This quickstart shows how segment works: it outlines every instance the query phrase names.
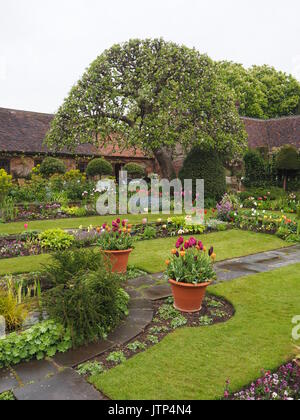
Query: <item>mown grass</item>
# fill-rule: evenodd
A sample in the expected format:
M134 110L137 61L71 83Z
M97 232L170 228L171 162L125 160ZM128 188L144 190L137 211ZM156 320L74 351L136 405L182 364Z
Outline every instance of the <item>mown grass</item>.
M68 229L77 229L81 226L85 227L94 226L100 226L104 223L110 223L118 217L124 219L128 219L130 223L134 224L141 223L143 218L146 218L150 221L156 221L159 217L163 220L167 220L171 215L154 215L150 214L145 216L141 215L110 216L95 216L79 218L73 218L50 220L38 221L20 222L16 222L4 224L0 224L0 234L16 234L24 232L24 224L27 223L30 230L40 230L42 231L55 228Z
M218 261L252 254L289 246L290 244L272 235L262 234L238 230L229 230L231 231L219 232L197 236L207 247L214 246ZM165 261L170 255L171 250L174 246L177 238L167 238L141 242L137 243L134 251L130 259L130 263L138 268L142 269L151 273L162 272L165 268Z
M226 380L230 378L232 391L237 391L261 375L261 369L274 370L292 358L291 332L293 327L292 318L300 313L300 265L293 265L276 271L256 275L217 285L209 288L210 292L226 298L235 306L236 314L229 322L208 327L180 329L166 337L162 342L102 375L91 378L91 382L106 395L112 399L128 400L194 400L217 399L222 398Z
M235 230L230 231L220 232L198 236L206 246L214 245L218 261L227 259L280 248L288 246L287 243L274 236L243 231ZM170 251L174 246L176 238L169 238L138 242L135 245L135 249L130 258L130 264L135 266L150 273L156 273L165 270L165 261L170 254ZM51 256L47 254L34 256L13 258L0 260L0 275L25 273L39 270L44 264L50 262Z

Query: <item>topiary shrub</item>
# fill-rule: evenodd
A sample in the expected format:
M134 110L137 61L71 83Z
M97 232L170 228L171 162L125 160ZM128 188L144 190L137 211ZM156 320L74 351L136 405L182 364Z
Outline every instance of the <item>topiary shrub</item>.
M92 160L87 167L86 174L91 177L100 176L100 177L105 176L111 176L113 173L113 168L110 162L109 162L102 158Z
M7 173L4 169L0 169L0 204L5 199L9 191L12 187L12 176L7 174Z
M129 297L125 291L120 287L121 278L109 270L100 252L87 249L76 250L61 252L54 255L53 263L44 269L43 277L52 289L44 293L42 298L43 307L51 318L62 324L66 328L71 331L72 339L74 347L102 338L117 325L124 316L128 314L127 308Z
M277 156L276 162L276 166L278 170L282 171L284 176L284 190L287 190L287 179L290 172L294 171L298 171L300 168L300 162L298 152L296 148L290 145L286 145L281 148L281 149Z
M43 160L43 161L40 167L40 173L41 173L43 177L51 177L52 175L59 174L65 174L66 172L66 167L64 163L60 160L52 157L48 157Z
M254 187L259 187L264 185L266 181L266 165L264 160L259 152L255 150L250 150L244 155L245 169L245 176L244 185L249 188Z
M196 192L196 179L204 179L205 183L205 198L206 200L210 199L218 201L222 198L226 191L226 182L225 169L222 161L218 153L212 150L208 151L200 150L202 148L196 147L189 153L184 162L183 168L180 172L179 177L183 182L186 179L193 179L193 192Z
M140 165L134 163L130 163L126 165L125 165L123 169L123 170L128 172L128 176L131 178L136 179L143 178L145 175L145 169Z

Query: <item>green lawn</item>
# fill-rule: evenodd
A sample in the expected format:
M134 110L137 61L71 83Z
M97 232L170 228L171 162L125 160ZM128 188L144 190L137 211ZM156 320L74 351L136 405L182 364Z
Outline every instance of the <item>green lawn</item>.
M0 260L0 275L13 274L19 274L33 272L37 271L41 269L43 265L49 263L51 260L51 256L48 254L40 254L42 255L24 257L12 258L8 259Z
M215 249L219 261L227 259L280 248L290 245L274 236L243 231L235 230L202 235L198 237L207 247L213 245ZM135 249L130 258L130 264L151 273L162 272L165 268L165 261L170 254L170 250L174 247L177 238L168 238L141 242L137 242ZM42 265L50 261L52 256L45 254L35 256L6 259L0 260L0 275L25 273L39 270Z
M229 322L208 327L180 329L166 337L162 342L102 375L91 379L94 385L112 399L162 400L217 399L223 396L225 382L229 377L233 391L237 391L261 375L261 368L274 370L292 358L291 334L293 317L300 314L300 265L295 265L275 271L244 278L210 287L209 291L225 297L234 304L237 313Z
M261 234L238 230L227 231L197 236L207 247L214 246L218 261L266 251L286 247L291 245L273 235ZM168 238L142 242L137 243L134 251L130 259L130 263L138 268L143 269L151 273L162 272L165 268L165 261L170 255L171 250L174 246L177 238Z
M89 225L96 226L100 226L104 223L110 223L119 216L90 216L92 217L74 218L63 219L40 221L28 221L28 229L33 230L39 230L43 231L49 229L57 228L68 229L76 229L80 226L88 227ZM24 226L25 222L16 222L14 223L0 224L0 234L16 234L24 232ZM149 221L155 221L159 218L166 220L171 216L169 215L154 215L151 214L147 215L131 215L121 216L119 217L128 219L130 223L134 224L141 223L143 218L147 217Z

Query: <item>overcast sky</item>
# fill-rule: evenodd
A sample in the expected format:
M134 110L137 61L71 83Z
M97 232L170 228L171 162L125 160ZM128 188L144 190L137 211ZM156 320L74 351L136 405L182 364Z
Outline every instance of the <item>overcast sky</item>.
M300 0L120 0L1 0L0 11L0 107L4 107L50 113L55 112L72 86L81 76L87 66L105 49L116 43L125 41L132 38L160 37L193 47L215 59L236 61L248 66L255 64L268 64L295 75L300 81Z

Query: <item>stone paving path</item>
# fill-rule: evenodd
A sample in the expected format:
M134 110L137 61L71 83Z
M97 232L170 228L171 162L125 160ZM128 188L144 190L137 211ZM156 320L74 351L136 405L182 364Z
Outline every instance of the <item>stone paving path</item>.
M151 323L153 316L153 301L171 296L171 288L161 273L152 275L148 275L128 281L126 288L131 297L128 317L119 327L104 340L89 345L63 354L57 354L54 358L41 361L32 361L28 363L23 363L11 369L0 370L0 393L12 389L17 400L105 400L104 396L97 391L72 369L80 364L97 357L115 346L125 344L136 337ZM215 264L218 278L217 282L228 281L240 277L273 270L292 264L300 263L300 245L225 261Z

